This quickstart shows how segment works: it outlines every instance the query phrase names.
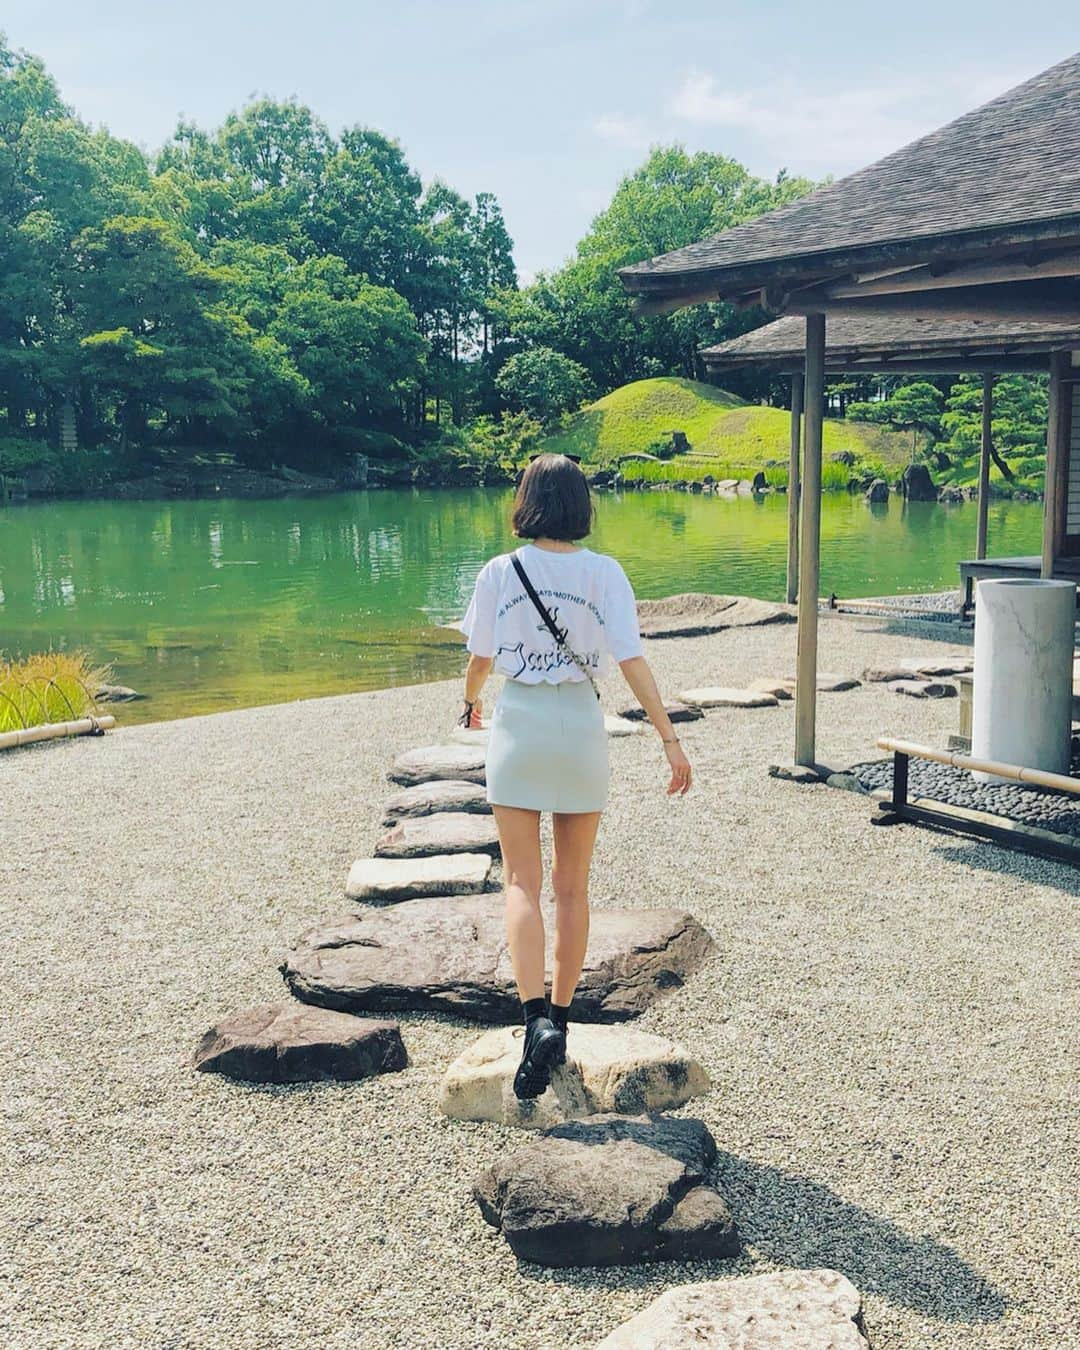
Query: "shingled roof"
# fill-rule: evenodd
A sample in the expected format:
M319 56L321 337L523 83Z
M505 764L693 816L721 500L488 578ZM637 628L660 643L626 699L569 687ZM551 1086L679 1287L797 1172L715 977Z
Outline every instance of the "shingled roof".
M823 276L858 261L864 265L932 255L931 241L967 239L984 251L993 235L1007 243L1080 236L1080 52L964 116L834 184L719 235L620 270L622 282L631 293L657 298L714 287L719 296L732 296L783 278Z
M841 314L830 318L826 334L826 366L830 369L887 369L891 368L954 369L969 362L971 370L990 365L997 370L1046 368L1045 354L1058 349L1080 346L1080 323L1058 323L943 315L921 317L866 310L857 314ZM702 349L700 355L709 371L753 364L783 370L801 370L805 357L805 318L790 315L721 344Z

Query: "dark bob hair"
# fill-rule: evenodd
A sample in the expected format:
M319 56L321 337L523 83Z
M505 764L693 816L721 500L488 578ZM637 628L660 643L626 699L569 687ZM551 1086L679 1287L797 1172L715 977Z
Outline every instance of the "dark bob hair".
M556 454L541 454L532 459L525 470L518 487L512 508L511 525L515 536L528 539L543 537L564 541L577 541L589 534L593 523L593 503L587 479L577 463L567 456Z

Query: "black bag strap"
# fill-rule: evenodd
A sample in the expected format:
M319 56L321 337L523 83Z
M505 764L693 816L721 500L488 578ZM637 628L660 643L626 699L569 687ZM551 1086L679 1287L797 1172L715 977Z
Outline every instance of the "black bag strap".
M512 563L528 595L559 647L565 645L565 636L558 628L546 607L540 599L527 574L518 556L515 552L511 557Z
M564 651L585 675L599 700L600 692L595 679L582 658L569 647L564 633L556 625L552 616L541 600L526 572L516 552L511 554L511 560L516 572L533 604L540 615L560 650Z

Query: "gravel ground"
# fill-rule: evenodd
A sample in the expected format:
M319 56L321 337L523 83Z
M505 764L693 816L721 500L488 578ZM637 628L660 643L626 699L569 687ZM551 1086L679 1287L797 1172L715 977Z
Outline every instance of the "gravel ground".
M923 616L928 619L955 620L963 602L963 592L958 589L938 592L906 594L889 596L843 599L839 601L847 611L852 612L862 605L878 609L886 609Z
M874 1347L1064 1347L1075 1334L1077 1260L1069 1229L1079 1177L1070 1117L1075 1071L1075 931L1068 915L1080 878L1066 867L911 827L872 829L865 797L768 779L765 766L790 755L793 709L716 710L681 731L698 779L687 800L665 798L659 748L649 734L612 741L614 785L594 868L596 906L685 904L713 931L720 950L698 976L650 1010L640 1025L691 1047L714 1078L712 1095L683 1109L706 1120L722 1149L718 1175L748 1243L739 1262L573 1272L520 1267L470 1199L472 1177L520 1137L502 1126L445 1121L434 1107L441 1072L478 1032L449 1016L403 1016L409 1069L360 1084L255 1089L191 1071L186 1063L198 1034L227 1011L283 993L276 967L289 940L307 925L338 912L348 863L375 843L389 760L408 747L444 738L459 687L442 683L153 725L0 756L5 842L0 868L5 968L0 990L0 1066L4 1127L0 1134L0 1319L6 1346L586 1348L672 1283L789 1266L835 1266L863 1290ZM819 699L819 746L836 766L867 759L880 732L945 741L956 704L902 700L872 685ZM742 682L794 668L793 625L649 644L663 689ZM940 646L884 631L880 620L828 616L822 621L821 668L845 673ZM626 701L616 679L606 693L611 708Z

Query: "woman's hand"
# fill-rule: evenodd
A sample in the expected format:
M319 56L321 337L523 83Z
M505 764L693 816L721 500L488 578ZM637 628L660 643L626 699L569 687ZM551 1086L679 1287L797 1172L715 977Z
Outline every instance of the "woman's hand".
M692 776L691 767L679 741L664 744L666 756L671 769L671 778L667 791L668 795L685 795L691 786Z
M468 729L482 729L482 702L479 698L471 703L467 701L463 702L462 711L457 720L456 726Z

